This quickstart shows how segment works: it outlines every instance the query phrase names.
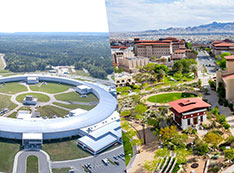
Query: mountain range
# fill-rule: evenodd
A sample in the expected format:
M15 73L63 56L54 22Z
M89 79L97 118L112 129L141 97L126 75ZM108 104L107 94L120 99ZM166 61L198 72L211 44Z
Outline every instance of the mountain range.
M156 34L192 34L202 34L223 33L230 33L234 34L234 22L225 23L213 22L213 23L202 25L191 27L181 28L177 28L171 27L166 29L152 30L147 30L143 32L152 32Z

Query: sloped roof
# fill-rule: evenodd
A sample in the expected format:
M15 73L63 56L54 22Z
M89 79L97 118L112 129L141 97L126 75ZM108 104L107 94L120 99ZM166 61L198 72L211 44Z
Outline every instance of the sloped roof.
M195 98L185 98L174 101L168 103L171 107L179 113L183 113L191 110L203 108L207 108L211 106L210 104L209 106L209 104L205 102L201 99L197 97Z

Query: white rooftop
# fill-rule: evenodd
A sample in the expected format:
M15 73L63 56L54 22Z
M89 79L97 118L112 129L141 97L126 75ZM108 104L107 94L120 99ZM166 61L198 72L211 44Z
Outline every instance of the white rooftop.
M85 85L78 85L77 88L82 89L91 89L91 88Z
M82 109L79 108L75 109L69 112L72 114L76 116L77 115L79 115L87 112L89 111Z
M33 140L42 140L43 138L43 137L42 133L23 133L23 135L22 139L25 140L29 139L31 140L35 139Z
M31 76L27 77L27 80L37 80L38 78L34 76Z
M97 151L104 148L112 143L116 141L117 143L117 139L113 136L109 134L105 136L98 140L94 140L93 138L86 136L84 136L81 138L77 140L83 143L93 150L94 151L98 152Z

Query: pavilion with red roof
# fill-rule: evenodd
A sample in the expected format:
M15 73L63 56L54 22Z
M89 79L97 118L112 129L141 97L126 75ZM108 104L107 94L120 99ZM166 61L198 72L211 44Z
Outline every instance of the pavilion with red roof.
M173 119L183 130L191 126L196 126L206 122L207 118L206 119L206 114L207 108L211 106L200 98L196 97L197 98L185 98L174 101L168 103L171 107L170 109L173 113Z

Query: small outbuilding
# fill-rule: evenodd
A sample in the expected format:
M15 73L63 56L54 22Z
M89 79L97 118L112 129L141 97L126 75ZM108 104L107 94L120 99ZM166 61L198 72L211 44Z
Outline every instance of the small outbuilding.
M28 95L24 98L23 103L25 105L36 105L38 100L39 99L32 97L34 96Z
M93 89L85 85L78 85L76 88L76 90L79 94L84 95L89 94L92 90Z
M196 126L202 124L200 123L205 123L207 119L206 114L207 108L212 106L205 102L201 99L197 97L198 98L185 98L174 101L168 103L171 107L170 109L173 113L173 120L178 124L176 125L180 126L183 130L191 126L197 127Z
M27 84L35 84L39 83L38 77L30 76L31 77L27 77Z

